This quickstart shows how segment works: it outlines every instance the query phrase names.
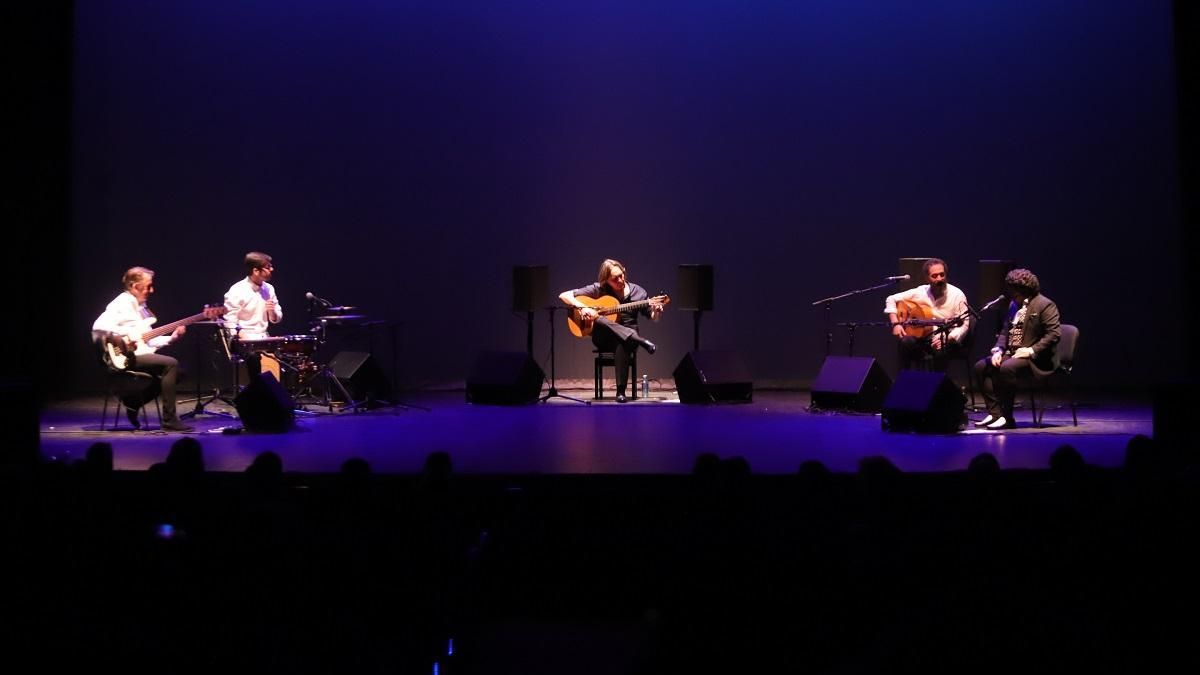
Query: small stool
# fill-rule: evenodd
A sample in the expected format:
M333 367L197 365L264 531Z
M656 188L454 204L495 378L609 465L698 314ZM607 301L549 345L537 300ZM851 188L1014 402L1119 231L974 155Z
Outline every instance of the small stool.
M595 399L604 399L603 367L615 367L614 352L594 350L595 355L594 375ZM638 399L637 364L637 349L632 349L629 356L630 375L629 380L630 390L630 399Z

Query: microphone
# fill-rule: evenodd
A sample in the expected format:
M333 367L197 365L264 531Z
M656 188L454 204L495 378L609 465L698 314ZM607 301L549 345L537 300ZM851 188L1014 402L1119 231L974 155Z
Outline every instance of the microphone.
M911 279L911 274L905 274L904 275L890 276L886 277L886 281L905 281Z
M1002 300L1006 297L1004 294L1001 294L989 302L984 305L980 311L986 311Z
M332 307L333 303L329 301L316 296L310 292L306 292L305 297L310 301L314 301L320 304L325 307Z

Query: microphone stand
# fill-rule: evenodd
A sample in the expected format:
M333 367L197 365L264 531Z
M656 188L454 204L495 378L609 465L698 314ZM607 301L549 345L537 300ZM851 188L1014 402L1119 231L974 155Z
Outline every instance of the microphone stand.
M860 294L884 288L894 284L902 279L894 279L883 283L864 288L854 290L812 302L810 306L824 305L825 311L824 323L826 327L826 357L831 355L833 337L831 319L830 321L832 302ZM851 328L851 351L853 344L853 328Z
M558 309L570 309L563 305L551 305L547 306L550 328L550 362L551 370L550 385L546 394L539 399L539 403L545 403L551 398L557 397L580 403L587 405L591 405L590 401L559 394L555 384L555 371L556 367L555 346L555 314Z
M237 415L219 411L210 411L205 408L210 404L219 400L237 409L234 401L222 395L222 389L219 385L215 386L212 394L206 399L200 392L200 381L199 372L197 372L196 381L196 395L195 406L192 410L179 415L180 419L190 419L202 414L212 415L236 420ZM222 322L218 322L215 336L220 338L227 360L232 360L227 342L225 340L225 328ZM196 356L197 370L202 360L202 352L200 341L196 339ZM235 386L236 390L236 363L235 365Z

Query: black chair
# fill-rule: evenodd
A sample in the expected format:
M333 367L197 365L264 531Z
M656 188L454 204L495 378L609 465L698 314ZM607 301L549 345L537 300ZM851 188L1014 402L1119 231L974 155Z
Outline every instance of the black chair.
M1038 409L1035 394L1040 391L1050 390L1059 381L1064 381L1074 426L1078 426L1077 407L1073 377L1073 372L1079 332L1075 325L1061 324L1061 336L1056 348L1060 363L1058 367L1048 375L1036 376L1027 386L1030 399L1030 406L1035 426L1041 427L1046 408ZM1056 408L1060 409L1064 406L1060 404Z
M161 408L159 402L159 384L157 376L141 371L117 368L108 360L105 348L107 337L103 335L95 335L94 340L97 351L106 371L106 392L101 417L100 430L121 430L120 422L124 406L123 399L126 394L137 392L144 392L152 389L152 399L155 405L158 422L161 427ZM115 411L112 429L106 429L108 408L111 399L114 403ZM149 400L142 402L140 412L144 426L149 426L149 421L146 406Z
M595 399L604 399L603 374L603 367L615 367L614 353L610 351L602 351L597 349L593 351L595 355L594 364L594 375ZM637 349L631 349L629 357L630 376L629 380L630 390L630 398L635 400L638 396L637 365Z

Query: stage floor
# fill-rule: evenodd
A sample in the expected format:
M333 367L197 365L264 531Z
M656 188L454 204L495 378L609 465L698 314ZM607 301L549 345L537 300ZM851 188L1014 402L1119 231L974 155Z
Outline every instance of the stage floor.
M296 430L284 434L230 433L240 427L238 420L205 414L190 420L202 445L207 470L235 472L244 470L258 453L270 450L281 456L286 471L335 473L349 457L365 458L377 473L416 473L434 450L450 452L457 472L475 474L680 474L689 472L699 453L744 457L756 473L784 474L795 472L802 461L816 459L838 472L854 471L860 457L884 454L905 472L961 471L977 453L991 452L1004 468L1046 468L1050 454L1063 443L1073 445L1091 465L1119 467L1129 438L1152 432L1152 410L1149 401L1113 396L1086 398L1079 409L1079 426L1072 426L1069 409L1048 411L1043 428L1033 428L1029 410L1018 410L1019 429L997 432L972 429L948 435L883 432L879 415L810 412L808 391L757 391L751 404L681 405L674 391L653 392L650 399L618 405L611 398L585 406L562 398L527 406L468 405L462 391L412 393L403 402L428 409L396 407L362 412L299 414ZM112 445L117 470L143 470L164 459L172 443L184 434L149 431L100 431L101 398L87 398L52 404L41 417L41 449L44 457L69 462L82 458L90 444L104 440ZM590 400L592 390L574 389L559 392ZM207 406L207 411L235 413L234 409L220 402ZM192 410L192 403L181 403L181 411Z

